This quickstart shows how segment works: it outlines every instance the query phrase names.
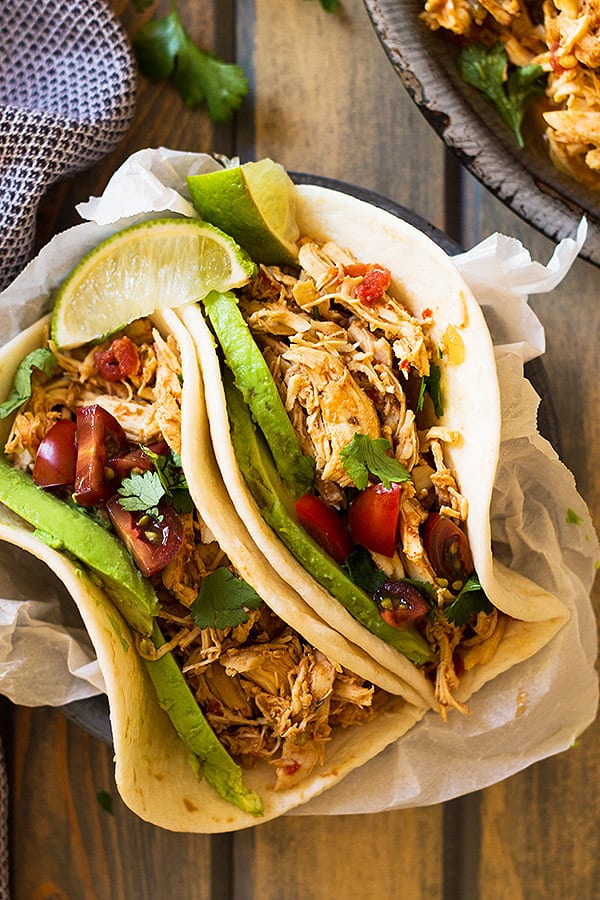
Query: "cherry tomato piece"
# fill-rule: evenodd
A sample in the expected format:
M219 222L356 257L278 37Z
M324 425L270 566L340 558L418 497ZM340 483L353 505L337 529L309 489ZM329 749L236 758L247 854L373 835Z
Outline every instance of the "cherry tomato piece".
M141 363L138 348L126 335L113 340L109 347L94 354L94 360L97 370L107 381L118 382L138 373L141 367Z
M335 509L331 507L320 498L311 494L306 494L298 499L295 505L297 517L302 526L317 542L328 553L340 564L345 560L352 548L352 539L342 519Z
M169 504L159 503L160 521L147 514L134 513L124 509L115 495L106 502L106 509L114 529L132 555L136 564L144 576L150 576L165 568L178 552L183 540L183 526L180 518Z
M396 551L401 495L401 485L393 483L389 489L380 484L371 484L355 498L349 509L348 522L354 540L369 550L387 557L392 557Z
M42 440L37 451L33 469L33 480L41 487L53 487L73 484L75 476L76 458L76 423L69 419L60 419L53 424Z
M151 471L154 467L153 459L140 447L136 447L127 453L119 456L115 456L110 458L108 463L110 468L114 471L120 480L129 476L135 471ZM165 456L169 454L169 447L166 441L162 440L149 445L148 448L155 454L161 456Z
M425 523L423 531L423 541L427 555L435 573L451 582L458 580L464 581L474 570L474 565L467 537L460 527L450 519L435 513L430 513Z
M403 581L387 581L377 590L373 596L380 608L380 615L386 623L400 630L411 628L423 621L430 611L430 605L415 586Z
M129 448L129 443L119 422L98 404L77 408L77 456L73 495L77 503L87 507L97 505L112 496L116 490L117 481L115 473L106 463L110 458L125 453Z

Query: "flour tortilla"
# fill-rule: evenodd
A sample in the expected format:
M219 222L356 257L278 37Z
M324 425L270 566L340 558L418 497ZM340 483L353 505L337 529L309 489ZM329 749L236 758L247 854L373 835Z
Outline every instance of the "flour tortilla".
M501 423L499 389L491 338L480 307L446 253L414 227L387 212L348 195L318 186L297 186L297 217L301 235L321 242L332 241L349 250L360 262L379 262L392 272L390 292L419 318L425 309L433 310L433 339L445 348L452 342L455 352L445 352L440 362L445 412L439 424L460 432L461 441L447 450L447 457L457 476L458 485L469 504L467 532L479 580L492 604L510 617L504 639L491 660L464 674L455 696L463 701L488 681L539 651L568 620L568 611L561 601L515 571L506 568L492 557L490 505L499 452ZM318 616L418 691L421 685L423 701L435 707L432 686L412 662L361 625L304 568L265 522L237 465L230 438L227 412L215 342L198 304L182 306L177 311L195 340L205 386L207 408L216 457L232 501L254 540L274 569L310 604Z
M172 312L157 316L154 323L165 333L172 331L180 347L183 374L182 425L182 462L191 492L200 509L200 514L236 567L281 618L334 661L355 672L362 667L390 690L388 701L371 723L336 731L327 747L325 762L297 786L277 793L273 788L275 777L272 767L260 761L243 776L246 785L260 794L266 812L259 820L222 799L212 787L196 776L188 753L158 702L144 665L136 651L133 633L101 587L78 565L40 540L28 524L0 503L0 539L27 551L47 564L65 586L77 606L94 647L106 685L115 753L115 780L122 799L131 810L149 822L174 831L206 833L231 831L261 823L287 812L323 792L409 730L425 714L427 706L411 686L378 664L324 622L275 572L253 544L226 491L214 459L202 396L195 348L185 328ZM0 400L8 396L16 368L25 355L42 343L47 317L33 326L0 351ZM10 426L10 420L0 421L0 439L5 442Z

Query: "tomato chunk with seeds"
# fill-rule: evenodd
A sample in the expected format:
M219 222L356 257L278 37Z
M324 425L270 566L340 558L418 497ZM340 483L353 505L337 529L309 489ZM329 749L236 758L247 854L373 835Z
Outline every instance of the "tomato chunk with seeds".
M387 557L392 557L396 551L400 510L401 486L394 483L388 489L381 484L372 484L359 494L350 506L348 518L350 530L355 541L367 549Z
M42 487L55 487L73 484L75 478L76 458L77 453L76 444L76 423L70 419L60 419L53 424L40 443L35 459L32 475L35 483Z
M88 507L97 505L112 496L116 492L117 480L115 473L108 465L108 459L129 451L129 445L124 431L119 422L107 411L97 404L77 408L77 453L73 495L78 504Z
M138 348L128 336L123 336L112 341L109 347L94 354L94 362L99 372L107 381L114 382L122 381L138 373L142 367Z
M474 572L474 565L467 536L458 525L448 518L432 511L428 516L423 531L423 542L427 555L435 573L451 582L458 581L463 581Z
M353 546L352 539L339 513L320 498L311 494L306 494L298 499L295 504L296 514L301 525L317 542L328 553L339 563L344 562Z
M106 504L106 510L114 529L132 555L142 574L148 577L164 569L179 551L183 541L183 526L180 518L170 505L163 503L158 506L159 518L146 514L134 513L123 508L116 496L110 498Z
M379 606L382 619L388 624L400 630L414 627L421 623L429 613L431 606L416 587L403 580L386 581L375 593L373 597Z

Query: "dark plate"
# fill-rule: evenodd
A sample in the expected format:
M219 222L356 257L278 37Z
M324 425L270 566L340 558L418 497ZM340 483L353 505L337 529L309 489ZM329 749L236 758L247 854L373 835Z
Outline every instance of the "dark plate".
M364 0L369 16L391 62L408 92L424 116L465 167L487 188L514 212L553 241L573 235L583 214L588 217L589 233L580 256L600 266L600 192L593 193L557 170L549 158L541 135L532 127L525 133L526 149L520 150L513 135L483 95L463 82L456 69L454 47L445 34L432 32L418 19L424 5L423 0Z
M387 211L411 224L427 235L448 253L452 254L460 252L460 247L443 232L406 208L374 192L331 179L302 173L290 173L297 184L314 184L346 193ZM109 720L107 699L104 695L76 701L59 708L67 717L97 738L109 744L113 743ZM539 411L539 427L542 434L552 443L556 450L560 453L558 422L549 396L545 372L539 358L527 364L526 374L540 396L544 398Z

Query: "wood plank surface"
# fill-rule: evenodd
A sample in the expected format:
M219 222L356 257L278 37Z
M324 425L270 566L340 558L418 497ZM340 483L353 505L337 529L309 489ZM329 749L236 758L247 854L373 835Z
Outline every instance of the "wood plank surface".
M13 708L5 731L11 789L12 900L230 900L295 900L396 897L412 900L485 900L600 897L599 725L589 728L573 750L535 766L497 786L444 805L363 816L289 817L229 836L210 837L172 834L140 821L123 806L114 787L112 750L52 710ZM455 227L467 247L492 230L518 235L544 261L552 246L447 161L443 145L412 104L388 62L360 0L343 0L343 10L333 15L324 12L317 0L213 0L179 0L179 12L193 36L204 46L234 54L250 76L251 91L233 124L215 127L202 110L187 110L168 85L152 85L140 78L136 117L128 134L112 154L86 172L51 189L40 208L38 245L77 220L74 204L102 191L111 172L132 152L148 145L238 154L245 160L269 155L291 169L329 176L380 192L411 209L439 227ZM593 511L599 512L600 387L594 364L600 337L599 270L579 261L553 296L531 301L546 327L548 344L545 365L561 427L564 459ZM131 34L140 20L126 0L111 2ZM458 217L445 200L450 196L463 196L463 214ZM159 0L158 11L169 11L169 0Z

